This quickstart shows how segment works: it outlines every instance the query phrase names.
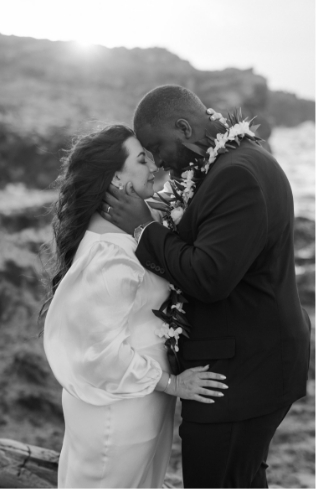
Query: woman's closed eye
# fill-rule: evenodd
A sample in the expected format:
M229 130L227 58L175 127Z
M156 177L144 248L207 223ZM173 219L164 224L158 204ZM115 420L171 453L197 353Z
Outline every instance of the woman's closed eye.
M143 152L139 154L138 157L138 162L142 164L146 164L146 156L145 152Z

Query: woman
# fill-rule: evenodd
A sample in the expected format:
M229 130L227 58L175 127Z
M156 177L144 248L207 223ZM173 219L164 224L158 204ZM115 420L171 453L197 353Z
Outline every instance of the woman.
M171 449L174 411L176 396L201 402L214 402L209 396L223 395L204 387L224 388L224 384L211 380L225 377L206 371L207 367L188 370L177 376L171 376L163 342L154 332L161 322L151 311L159 307L168 296L169 288L167 281L142 268L134 254L136 243L134 238L102 219L98 212L104 195L110 183L122 188L127 185L145 200L153 195L154 174L157 169L153 161L149 159L131 129L121 125L113 125L101 131L82 138L76 143L63 162L63 172L59 178L60 193L53 225L56 243L57 270L52 279L52 296L45 322L44 345L49 364L63 389L62 399L65 422L65 435L60 457L58 481L59 487L162 487Z

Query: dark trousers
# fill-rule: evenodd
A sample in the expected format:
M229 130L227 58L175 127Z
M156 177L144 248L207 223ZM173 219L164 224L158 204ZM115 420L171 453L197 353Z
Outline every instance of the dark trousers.
M266 462L270 443L275 432L289 410L291 405L277 410L267 415L238 422L232 422L205 424L194 423L183 420L178 431L182 440L182 456L184 488L267 488L266 470L268 466Z

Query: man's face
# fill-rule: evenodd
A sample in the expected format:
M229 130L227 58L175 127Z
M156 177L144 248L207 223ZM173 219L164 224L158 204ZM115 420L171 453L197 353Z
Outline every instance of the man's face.
M191 161L194 161L194 154L181 143L186 140L182 132L175 128L164 125L153 127L149 125L146 125L138 130L136 135L143 147L152 153L157 167L161 167L166 171L170 170L176 174L180 175L184 168L188 166Z

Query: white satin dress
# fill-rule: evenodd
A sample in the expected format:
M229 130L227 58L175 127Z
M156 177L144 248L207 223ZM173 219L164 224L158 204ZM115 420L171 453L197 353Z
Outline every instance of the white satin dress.
M73 264L58 287L48 311L44 331L44 346L48 361L55 376L63 388L62 400L65 423L65 434L59 462L58 488L115 488L162 487L171 451L175 398L154 390L163 370L170 371L163 340L155 334L155 329L162 323L151 311L160 307L169 294L168 282L143 268L135 256L136 242L130 235L113 233L99 234L87 231L79 247Z

